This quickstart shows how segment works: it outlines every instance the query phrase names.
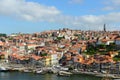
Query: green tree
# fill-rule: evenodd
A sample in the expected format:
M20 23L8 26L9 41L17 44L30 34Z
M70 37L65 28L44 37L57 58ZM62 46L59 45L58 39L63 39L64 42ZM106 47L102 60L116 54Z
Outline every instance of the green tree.
M92 45L93 44L88 44L86 54L91 55L92 55L96 54L98 50L97 47Z
M0 37L7 37L7 34L1 33L0 32Z
M120 52L118 55L114 56L113 60L116 61L120 61Z

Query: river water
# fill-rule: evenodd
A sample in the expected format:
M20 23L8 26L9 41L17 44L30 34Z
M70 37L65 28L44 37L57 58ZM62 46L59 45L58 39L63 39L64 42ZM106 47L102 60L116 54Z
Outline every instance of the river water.
M0 80L101 80L101 79L96 77L85 75L79 75L81 74L77 75L73 75L69 77L57 76L54 74L47 74L43 75L30 73L29 73L15 72L0 72Z

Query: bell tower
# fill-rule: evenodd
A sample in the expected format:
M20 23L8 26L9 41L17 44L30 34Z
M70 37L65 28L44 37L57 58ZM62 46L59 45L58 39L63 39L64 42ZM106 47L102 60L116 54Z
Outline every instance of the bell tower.
M104 24L103 29L104 32L106 32L106 24Z

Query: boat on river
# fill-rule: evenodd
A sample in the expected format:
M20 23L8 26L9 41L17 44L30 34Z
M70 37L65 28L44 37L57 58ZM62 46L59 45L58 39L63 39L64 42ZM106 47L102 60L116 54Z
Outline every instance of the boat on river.
M23 72L29 73L34 71L31 69L24 69Z
M71 76L73 74L71 72L63 71L59 71L57 75L60 76Z
M0 66L0 72L6 72L10 70L2 66Z
M37 71L36 69L34 73L39 74L46 74L47 72L42 69L37 69Z

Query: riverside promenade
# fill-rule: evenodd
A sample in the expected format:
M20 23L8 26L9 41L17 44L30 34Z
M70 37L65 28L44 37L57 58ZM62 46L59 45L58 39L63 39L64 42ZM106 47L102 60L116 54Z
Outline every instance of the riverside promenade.
M28 72L34 73L36 70L39 70L38 68L31 66L22 65L23 64L5 63L5 62L0 62L1 65L0 66L4 66L5 68L9 69L10 73L11 71L19 71L19 72L24 72L25 70L31 70L31 71L28 71ZM96 77L108 77L113 79L120 79L120 75L117 74L105 74L105 73L98 73L98 72L86 72L86 71L78 71L78 70L73 70L69 72L72 72L73 74L84 74L84 75L91 75L91 76L96 76ZM54 68L54 70L53 70L53 67L45 67L41 69L44 69L44 71L48 71L46 73L49 73L51 71L51 73L54 73L54 72L52 72L52 71L60 71L60 69L56 69ZM55 74L57 73L57 72ZM27 71L26 71L27 72Z
M113 79L120 79L120 75L118 74L112 74L104 73L92 72L80 71L73 71L73 74L81 74L90 75L98 77L103 77L101 78L107 77Z

